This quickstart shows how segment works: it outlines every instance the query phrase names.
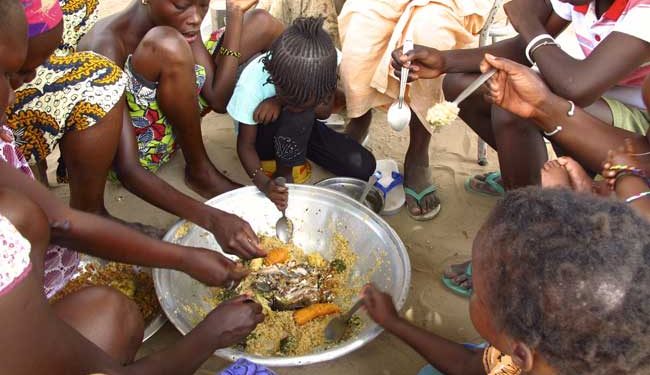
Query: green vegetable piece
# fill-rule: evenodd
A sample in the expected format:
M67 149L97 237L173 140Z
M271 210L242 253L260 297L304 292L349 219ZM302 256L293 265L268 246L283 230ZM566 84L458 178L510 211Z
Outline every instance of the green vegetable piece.
M340 259L334 259L330 264L330 268L334 271L338 273L340 273L345 271L347 267L344 261Z

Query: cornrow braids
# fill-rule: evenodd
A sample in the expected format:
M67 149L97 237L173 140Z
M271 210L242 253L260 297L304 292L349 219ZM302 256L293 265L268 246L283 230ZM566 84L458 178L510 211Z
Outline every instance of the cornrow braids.
M315 106L327 102L336 89L337 81L337 53L331 38L323 29L323 18L306 17L296 19L272 45L268 54L262 60L265 68L270 75L269 82L275 85L278 94L290 105L302 107Z
M650 224L623 203L586 194L578 194L565 189L526 188L510 192L496 206L482 230L479 262L491 265L485 276L489 310L498 327L535 350L561 375L586 374L595 375L618 374L638 375L650 373Z

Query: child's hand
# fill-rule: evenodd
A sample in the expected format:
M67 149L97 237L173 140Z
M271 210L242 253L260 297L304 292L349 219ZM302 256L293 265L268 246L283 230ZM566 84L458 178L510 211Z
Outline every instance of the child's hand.
M287 209L288 203L288 188L285 186L281 186L277 184L275 180L271 179L268 183L265 192L266 196L275 204L278 210L283 211Z
M258 2L258 0L227 0L226 3L226 9L229 10L238 10L244 12L248 11L250 9L255 6Z
M260 103L254 113L253 118L257 124L268 124L276 121L280 115L282 110L282 105L277 97L273 97L267 99Z
M223 302L213 310L197 328L206 326L214 339L218 343L221 348L228 347L242 342L255 328L260 323L264 321L264 316L262 306L255 302L247 296L240 296L228 301Z
M183 259L184 265L181 270L190 276L208 286L219 286L231 288L236 286L244 277L248 275L248 271L239 263L234 262L217 252L205 249L197 248L191 248Z
M259 245L259 240L255 233L248 223L239 217L230 213L220 212L216 219L212 224L210 230L214 235L216 240L222 247L226 253L236 255L244 259L250 259L264 256L266 255Z
M401 46L392 52L392 66L396 77L400 78L402 67L410 68L408 80L409 82L421 79L432 79L444 74L446 69L444 56L441 52L435 49L415 44L414 49L404 54L402 53L403 49Z
M540 108L549 102L552 95L548 88L539 76L532 70L522 65L507 59L495 57L491 55L487 54L481 64L481 71L485 72L492 68L496 69L496 74L487 82L488 92L488 99L498 106L522 118L529 118L534 117Z
M625 138L624 145L615 150L610 150L608 153L608 157L603 166L603 170L601 174L605 179L610 189L614 189L616 182L616 178L620 170L616 168L618 167L624 166L632 168L637 168L647 175L649 171L648 168L649 166L638 157L639 152L630 138Z
M378 324L383 327L385 327L390 324L399 319L392 297L388 294L380 291L372 284L369 284L364 287L363 294L364 305L370 317Z

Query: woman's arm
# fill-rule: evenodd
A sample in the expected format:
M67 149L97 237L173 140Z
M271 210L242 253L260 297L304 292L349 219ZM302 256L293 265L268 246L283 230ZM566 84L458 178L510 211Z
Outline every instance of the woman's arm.
M182 193L157 176L141 166L138 157L136 136L127 110L125 110L121 137L115 161L115 169L120 180L127 189L144 200L164 210L194 223L210 231L226 251L248 259L265 255L264 251L259 247L259 241L249 224L238 217L206 205Z
M38 205L45 213L53 231L51 242L75 249L79 249L88 254L109 260L150 267L175 269L185 273L209 285L221 285L230 280L239 280L246 275L236 264L216 252L205 249L186 247L156 240L107 218L71 209L63 204L44 187L13 168L0 160L0 187L20 192Z
M197 63L206 68L206 82L201 92L202 97L207 100L211 108L218 113L226 113L226 107L235 87L236 81L237 70L241 62L237 57L221 55L217 49L211 56L207 51L201 40L196 40L191 46ZM241 52L241 36L243 32L244 14L253 6L257 3L257 0L228 0L226 3L226 17L228 24L222 40L221 46L231 51L237 52Z

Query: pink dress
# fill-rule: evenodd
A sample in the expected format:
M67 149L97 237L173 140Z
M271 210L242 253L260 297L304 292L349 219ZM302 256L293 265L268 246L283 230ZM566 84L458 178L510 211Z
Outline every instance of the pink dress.
M14 289L29 273L32 267L30 260L30 244L20 233L8 219L0 214L0 297Z
M55 245L51 245L46 252L45 259L44 292L47 298L51 298L55 294L64 287L74 274L79 264L79 256L77 252ZM11 130L0 124L0 159L34 179L33 174L28 164L23 156L16 149ZM11 250L3 244L0 252L3 256ZM2 275L0 275L0 296L2 293ZM0 260L0 267L3 267L4 259ZM27 251L27 258L29 261L29 248ZM0 230L5 230L4 225ZM9 272L9 276L13 273Z

